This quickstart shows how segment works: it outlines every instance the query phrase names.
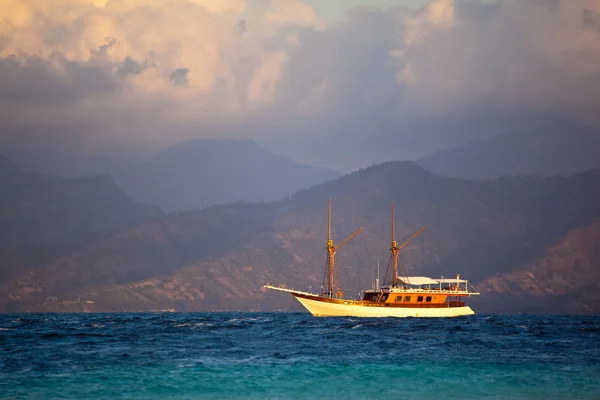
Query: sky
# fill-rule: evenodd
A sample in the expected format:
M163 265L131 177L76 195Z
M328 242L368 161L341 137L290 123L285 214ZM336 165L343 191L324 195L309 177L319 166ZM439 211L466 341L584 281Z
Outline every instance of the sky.
M197 137L251 138L264 147L300 162L333 168L345 172L392 159L410 159L501 132L530 127L549 119L564 118L600 127L600 0L362 0L52 0L0 0L0 152L30 151L34 154L74 154L81 157L147 157L169 146Z
M421 7L427 3L427 0L306 0L302 2L312 8L320 20L329 25L339 23L343 21L347 12L358 7L364 7L384 9L402 6L413 8ZM271 0L255 0L247 2L245 13L246 16L256 16L268 9L271 3Z

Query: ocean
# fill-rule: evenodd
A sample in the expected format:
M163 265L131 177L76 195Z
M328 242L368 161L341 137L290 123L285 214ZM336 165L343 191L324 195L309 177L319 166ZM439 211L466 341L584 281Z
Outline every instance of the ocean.
M368 399L600 399L600 316L507 315L479 315L448 319L402 319L316 318L307 313L200 313L0 314L0 399Z

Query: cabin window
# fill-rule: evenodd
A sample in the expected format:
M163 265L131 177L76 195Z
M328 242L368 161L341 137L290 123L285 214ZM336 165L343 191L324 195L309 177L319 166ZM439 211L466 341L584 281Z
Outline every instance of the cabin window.
M411 300L411 296L406 296L405 298L405 302L410 302Z
M381 298L381 302L383 302L387 301L387 300L389 296L389 294L384 294Z
M366 293L364 297L364 300L369 301L373 301L373 302L377 300L378 294L376 293Z
M432 301L432 297L431 296L427 296L426 298L426 302L431 302Z
M396 296L395 302L401 302L402 300L402 296Z
M423 300L423 296L418 296L417 298L417 302L422 302Z

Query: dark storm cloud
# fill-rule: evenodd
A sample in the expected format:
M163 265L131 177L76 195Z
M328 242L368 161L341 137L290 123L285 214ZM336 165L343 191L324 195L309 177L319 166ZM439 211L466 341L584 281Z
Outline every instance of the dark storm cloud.
M29 103L40 104L46 104L53 107L59 104L73 103L84 98L118 91L120 85L113 75L110 67L93 61L81 62L70 61L61 56L56 56L51 59L46 59L35 56L24 58L10 57L0 59L0 98L3 103L16 103L25 108Z
M169 76L171 82L173 86L177 86L184 87L188 85L188 77L190 70L187 68L178 68L172 72Z
M600 36L591 35L587 28L598 14L582 7L585 2L508 1L502 2L462 2L438 1L421 10L392 9L387 11L358 9L349 14L347 22L329 31L301 31L302 46L293 53L278 90L276 103L281 109L306 106L316 117L295 119L298 134L315 140L307 143L306 154L321 153L320 159L339 157L337 168L349 154L362 160L352 165L365 165L365 153L372 160L413 157L502 132L529 127L557 116L583 120L587 123L600 124ZM312 104L303 100L312 96L316 99ZM285 142L277 148L285 151Z
M130 75L138 75L142 72L148 67L146 63L142 64L139 63L130 57L126 57L119 65L116 71L115 75L119 77L124 78Z
M78 122L60 129L75 136L89 135L91 142L124 143L160 148L195 135L257 137L261 142L296 159L347 170L387 159L416 157L432 151L507 130L530 126L549 118L564 117L600 125L600 3L592 0L556 1L532 0L480 1L434 0L421 9L393 8L386 9L358 8L351 11L344 22L321 29L316 25L287 22L267 26L270 19L254 21L201 12L191 17L198 7L187 4L184 14L168 7L130 10L136 29L129 40L122 31L107 35L85 61L65 56L6 56L0 60L0 99L4 106L2 124L5 132L65 103L74 107L56 114L75 118ZM87 27L77 23L69 30L56 25L51 36L62 47ZM122 15L103 13L100 28L117 26ZM179 31L171 18L190 15L190 23ZM176 34L157 35L157 26L173 29ZM190 28L202 27L214 22L215 29L196 32ZM195 24L196 18L205 18L204 24Z
M111 48L113 48L117 43L117 39L112 37L105 37L106 43L100 46L99 47L96 53L97 55L102 56L106 56Z
M300 34L303 45L291 54L290 60L278 87L278 105L283 108L292 108L321 88L324 96L331 100L326 106L333 107L335 112L353 114L378 110L383 113L388 112L388 107L396 101L403 91L393 82L397 67L390 62L389 52L397 43L393 18L392 14L375 9L356 11L349 14L347 23L329 31L302 30Z

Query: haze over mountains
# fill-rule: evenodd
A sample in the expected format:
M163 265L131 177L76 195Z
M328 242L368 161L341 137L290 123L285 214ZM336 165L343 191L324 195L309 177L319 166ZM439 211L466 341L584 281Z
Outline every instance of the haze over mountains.
M35 174L24 174L7 158L0 155L0 261L0 278L65 254L93 240L137 222L162 215L162 211L156 207L138 203L127 197L109 175L81 178L59 178Z
M104 175L82 178L60 178L36 174L24 174L8 159L0 155L0 207L2 218L0 222L0 240L4 245L43 242L58 242L78 240L88 236L97 236L129 225L135 222L164 214L159 208L135 202L125 195L110 176Z
M318 287L321 283L326 229L326 209L328 198L334 198L334 237L341 238L362 225L365 233L339 252L338 262L342 284L350 295L371 286L373 266L378 250L384 256L389 245L390 201L396 201L398 237L407 236L424 224L427 230L423 249L417 242L403 251L402 258L409 273L453 276L457 271L476 284L496 275L526 269L535 263L574 230L591 228L600 215L600 169L569 177L540 178L526 177L480 182L446 178L433 174L410 162L391 162L368 168L299 192L287 199L267 204L231 204L169 215L138 224L106 237L45 265L29 270L2 286L3 299L0 306L4 310L143 310L173 308L181 310L251 309L272 310L297 308L289 298L261 291L264 282L285 283L300 288ZM573 298L569 307L548 309L557 297L551 292L539 297L539 291L523 290L522 296L538 305L539 309L557 312L599 312L594 297L585 297L597 283L589 274L569 274L572 264L559 265L559 272L541 281ZM510 293L501 287L486 292L487 301L497 294L502 299L503 311L519 311L520 305L506 300ZM588 253L582 252L583 265L594 265ZM486 312L486 302L481 300L479 312Z
M193 208L239 201L265 201L278 200L299 190L340 176L336 171L297 164L287 158L270 153L250 140L197 139L185 142L162 151L150 160L120 171L115 174L115 179L127 194L136 200L157 205L166 211L189 210Z
M547 123L533 130L509 132L452 149L440 151L416 161L428 170L447 176L474 179L483 179L516 174L549 176L554 175L570 175L600 166L600 131L596 129L564 120L555 120Z
M271 153L251 140L203 139L193 139L165 149L146 161L129 160L115 157L91 158L69 155L45 155L17 153L18 159L27 170L66 177L79 177L110 174L124 192L135 200L157 206L168 212L185 210L238 201L268 201L277 200L292 194L298 190L339 177L340 173L333 170L298 164L288 158Z
M396 202L398 237L405 237L424 225L427 231L400 254L408 273L468 277L482 292L481 298L471 299L478 312L600 312L598 263L600 251L600 168L562 177L525 176L529 164L543 169L544 163L527 164L519 161L542 146L543 136L539 131L517 138L512 133L458 150L466 154L508 151L520 167L518 175L480 181L444 177L427 171L413 162L391 162L373 166L336 179L336 172L301 166L263 150L251 141L202 140L186 142L162 152L152 159L116 174L119 185L108 175L80 178L62 178L22 173L7 157L0 157L1 260L0 310L73 311L108 311L165 309L192 310L300 310L291 298L261 290L264 282L283 283L304 289L319 287L323 275L327 199L334 198L334 235L337 241L361 226L366 229L337 255L343 288L351 295L371 286L378 252L382 259L382 278L385 271L389 245L390 202ZM561 163L563 173L588 169L593 160L594 132L582 130L568 142L556 129L545 155L558 150L557 142L571 154L591 149L583 159L572 157L574 163ZM514 166L490 155L477 160L478 170L508 175ZM445 171L471 171L454 156L446 158ZM135 199L161 205L168 210L187 210L165 215L158 207L145 205L125 196L124 186ZM278 198L283 199L264 204L251 202ZM307 187L288 197L284 196L302 186ZM215 202L223 205L200 208Z
M501 312L518 304L521 312L532 313L543 313L549 310L569 310L573 313L597 313L600 303L600 220L597 220L589 226L572 230L532 261L513 271L494 275L487 279L478 287L484 293L479 303L485 303L491 312Z
M295 307L293 300L260 291L267 280L308 288L320 284L322 263L305 254L324 249L326 204L333 197L336 240L365 224L365 231L339 253L340 273L349 294L370 285L377 253L389 249L389 205L397 202L399 235L407 235L424 224L426 233L404 250L405 262L410 271L435 275L461 273L486 291L476 302L477 311L597 312L598 197L600 158L600 3L595 0L568 1L398 0L377 6L368 2L242 1L20 0L2 8L0 50L0 155L0 209L0 305L6 310L280 309ZM323 19L325 9L338 9L337 21ZM353 173L348 175L297 164L306 163ZM266 152L256 142L288 158ZM413 163L392 160L411 160L438 151Z

